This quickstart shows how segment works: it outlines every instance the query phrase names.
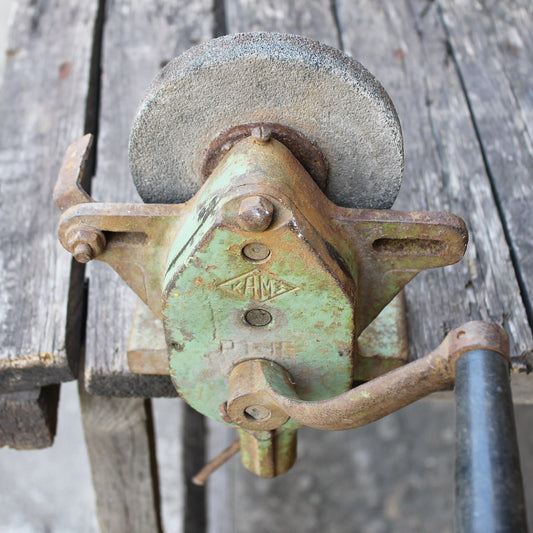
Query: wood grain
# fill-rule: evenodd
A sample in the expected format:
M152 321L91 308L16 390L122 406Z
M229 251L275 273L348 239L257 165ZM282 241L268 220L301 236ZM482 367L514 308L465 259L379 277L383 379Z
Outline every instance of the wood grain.
M53 444L57 423L57 411L59 396L59 385L50 385L45 387L24 391L0 394L0 447L5 446L20 450L38 449L48 447Z
M531 211L533 207L533 129L532 81L533 71L533 9L530 1L497 2L493 1L458 1L440 0L440 11L451 54L461 80L470 110L487 172L496 198L519 281L530 324L533 325L533 226L531 222Z
M107 398L88 395L80 381L80 401L85 438L90 460L93 485L95 490L98 519L101 533L128 532L162 532L159 510L158 491L156 487L157 477L155 466L155 452L151 422L151 409L150 400L131 398Z
M170 3L122 1L108 3L102 54L102 77L96 177L92 185L92 196L99 201L140 201L129 173L127 148L131 123L144 92L156 74L166 62L190 47L212 36L214 20L211 1L206 0L184 1ZM90 263L87 271L90 281L87 328L85 380L89 391L94 394L117 396L175 396L176 392L168 376L142 376L133 374L128 370L126 354L128 338L137 297L105 263Z
M438 344L448 330L469 320L488 320L501 324L510 334L512 356L533 348L533 342L502 224L458 72L449 52L445 33L436 6L423 1L409 0L396 3L363 1L355 10L352 1L338 0L338 12L342 37L347 52L354 55L381 80L395 104L402 123L406 157L406 164L402 188L395 207L402 209L417 209L450 211L465 219L470 233L470 242L464 259L457 265L420 274L406 289L411 357L421 357Z
M0 391L17 390L74 379L77 350L75 339L79 339L79 313L68 311L71 258L62 248L57 239L57 221L60 213L52 203L52 191L66 147L74 139L82 135L86 121L86 107L89 97L92 40L97 18L98 1L69 2L21 0L17 7L10 30L4 82L0 90L0 234ZM80 294L79 274L72 285L72 292Z

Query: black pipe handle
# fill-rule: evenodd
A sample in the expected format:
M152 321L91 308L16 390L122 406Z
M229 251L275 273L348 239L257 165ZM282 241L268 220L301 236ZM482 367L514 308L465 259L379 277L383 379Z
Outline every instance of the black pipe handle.
M456 402L456 492L455 515L457 533L519 533L528 532L521 470L510 386L508 361L501 354L488 350L475 350L461 355L456 364L455 394Z

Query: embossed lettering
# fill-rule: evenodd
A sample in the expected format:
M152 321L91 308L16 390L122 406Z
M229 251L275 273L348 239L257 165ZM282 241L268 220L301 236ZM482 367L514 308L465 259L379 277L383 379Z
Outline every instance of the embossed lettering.
M220 284L219 287L234 294L259 302L266 302L285 294L297 291L298 287L275 276L258 270L254 270L235 278L234 278Z

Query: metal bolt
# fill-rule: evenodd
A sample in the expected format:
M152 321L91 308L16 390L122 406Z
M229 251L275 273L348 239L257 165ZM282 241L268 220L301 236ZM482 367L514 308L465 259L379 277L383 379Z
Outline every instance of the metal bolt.
M263 309L251 309L245 313L244 317L246 322L250 325L256 327L262 327L267 325L271 323L272 319L272 315L267 311Z
M266 407L262 405L253 405L246 408L244 412L246 416L252 419L257 421L266 420L271 417L271 411Z
M272 132L267 126L261 125L262 126L257 126L252 129L251 134L254 140L255 141L261 144L264 144L270 141Z
M86 263L98 256L104 251L106 244L104 233L96 228L85 226L74 226L69 232L67 238L68 248L76 260L81 263Z
M242 253L245 258L246 259L253 262L263 261L269 257L271 253L269 247L264 244L255 242L256 243L250 243L244 246Z
M73 255L76 260L80 263L86 263L90 261L94 257L94 253L91 247L88 243L83 243L83 242L76 245L73 251Z
M240 227L245 231L258 232L265 231L270 225L272 221L274 212L274 206L269 200L261 196L250 196L242 199L239 209L237 221Z

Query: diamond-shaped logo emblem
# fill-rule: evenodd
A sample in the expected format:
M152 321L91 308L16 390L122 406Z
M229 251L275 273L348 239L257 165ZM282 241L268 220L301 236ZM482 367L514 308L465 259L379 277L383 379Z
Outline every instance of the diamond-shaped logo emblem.
M275 276L256 269L252 271L229 280L222 283L219 287L233 294L251 299L257 302L267 302L284 294L290 293L299 290L298 287Z

